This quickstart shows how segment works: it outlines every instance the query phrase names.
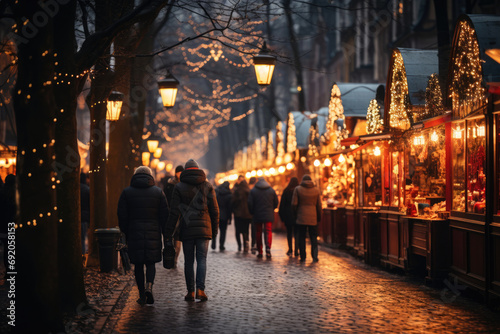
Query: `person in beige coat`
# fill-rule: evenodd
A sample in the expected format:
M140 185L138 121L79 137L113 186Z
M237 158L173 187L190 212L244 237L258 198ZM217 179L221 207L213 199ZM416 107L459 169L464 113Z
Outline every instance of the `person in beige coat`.
M318 223L321 219L321 214L322 208L319 189L314 184L310 176L306 174L303 177L300 185L295 188L292 198L292 206L294 213L296 216L296 222L299 234L299 241L300 261L304 262L306 258L306 234L308 231L311 244L311 254L314 262L318 262L318 240L317 242L318 231L317 227Z

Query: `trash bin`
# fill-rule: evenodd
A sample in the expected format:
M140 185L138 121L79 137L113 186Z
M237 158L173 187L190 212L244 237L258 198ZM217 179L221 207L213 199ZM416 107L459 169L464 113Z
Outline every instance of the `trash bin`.
M99 228L94 231L95 236L99 246L99 252L100 272L109 272L117 268L117 252L116 250L117 242L120 236L120 228Z

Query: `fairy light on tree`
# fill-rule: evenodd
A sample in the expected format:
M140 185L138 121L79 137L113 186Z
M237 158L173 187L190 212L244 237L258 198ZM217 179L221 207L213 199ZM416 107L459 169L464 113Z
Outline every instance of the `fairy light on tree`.
M382 131L383 121L381 117L380 111L380 107L376 99L372 99L370 102L367 112L367 123L366 128L367 134L372 134L381 133Z
M309 141L308 148L308 155L313 158L317 157L319 154L317 146L318 137L318 133L316 127L312 124L309 131L309 136L308 143Z
M452 108L457 111L460 118L463 118L480 105L485 97L485 89L482 85L482 61L480 55L479 47L475 31L466 20L459 23L459 28L457 44L453 52L454 63L451 64L452 69L450 89L450 96L452 99Z
M389 110L389 123L390 127L398 129L405 130L410 127L410 121L408 115L410 111L408 86L406 76L406 72L403 59L401 54L399 51L395 51L393 58L394 62L391 75L390 98L391 98Z
M435 73L429 77L428 84L426 88L425 99L426 99L425 112L417 116L419 121L427 118L431 118L435 116L441 115L444 111L443 99L441 89L439 82L439 76Z
M348 134L348 130L346 129L344 111L342 103L340 90L338 86L334 84L331 91L331 95L329 103L328 113L328 117L326 125L326 129L325 134L322 135L321 139L322 143L327 145L331 144L334 151L341 148L340 143L342 139L347 138ZM338 125L339 121L342 121L342 125Z
M278 121L276 127L276 163L279 164L282 162L285 154L284 141L284 137L282 129L283 125L282 121Z
M267 149L267 161L270 162L274 162L276 155L274 147L273 132L271 131L268 132Z

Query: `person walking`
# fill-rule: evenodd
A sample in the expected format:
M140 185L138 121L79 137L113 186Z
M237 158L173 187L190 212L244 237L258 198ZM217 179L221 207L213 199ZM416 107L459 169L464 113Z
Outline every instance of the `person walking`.
M298 186L299 182L297 177L292 177L289 182L286 188L285 188L281 197L279 208L279 213L280 219L284 222L287 232L287 236L288 248L287 255L290 256L294 255L293 250L295 247L295 256L299 256L298 237L298 231L292 207L292 198L294 189Z
M176 184L180 182L180 176L184 169L183 165L178 165L175 170L175 176L171 178L166 182L165 187L165 194L170 208L172 204L172 198L174 189ZM177 268L177 264L181 249L182 243L179 239L178 230L174 233L174 240L173 238L175 251L174 264L173 268Z
M318 234L317 225L321 218L321 212L322 208L319 189L314 184L310 176L306 174L303 177L300 185L295 188L292 198L292 206L296 216L296 223L298 228L299 234L300 261L304 262L306 258L306 234L308 231L311 244L311 254L314 262L318 262L318 243L317 238Z
M250 222L251 228L251 252L254 256L257 252L256 239L255 225L253 222L253 218L251 224ZM257 181L257 179L256 177L252 177L249 179L249 183L248 185L250 190L252 190L255 185ZM247 201L247 207L248 205L248 199Z
M188 292L184 298L187 301L195 301L195 284L196 282L196 298L206 302L208 298L205 292L205 282L207 266L207 257L209 241L216 238L218 229L219 210L215 192L212 185L207 180L204 171L199 168L198 164L195 160L191 159L185 163L185 169L180 176L180 182L176 184L173 192L171 208L164 234L165 241L171 239L178 220L179 222L179 237L182 242L184 256L185 260L184 271L186 284ZM195 282L194 267L195 255L197 265Z
M231 205L231 197L232 193L229 187L230 185L228 181L224 181L216 190L217 204L218 202L220 215L219 220L219 229L220 233L219 240L219 249L221 252L225 250L225 243L227 228L231 221L232 212ZM212 241L212 249L216 249L216 240L215 237Z
M89 186L87 182L87 174L82 172L80 175L80 193L81 215L81 239L82 255L85 255L87 252L88 229L90 222L90 190Z
M258 258L263 258L263 252L262 233L264 232L265 245L266 249L266 257L271 259L272 231L272 225L274 221L274 211L278 206L279 202L275 191L263 177L260 177L254 188L250 192L248 199L249 212L253 215L253 222L255 225L256 241L258 252Z
M245 179L241 174L238 183L234 187L232 196L231 200L232 206L232 210L234 215L235 221L236 238L238 246L238 251L241 251L242 245L243 242L243 249L244 253L249 253L249 226L252 220L252 216L249 211L248 206L248 198L250 191L248 184Z
M121 194L118 205L118 216L120 229L125 234L130 260L135 266L135 277L140 296L137 302L142 305L145 303L150 304L154 303L152 289L156 272L154 263L162 261L162 232L169 213L167 201L163 192L160 188L156 186L151 169L146 166L140 166L135 170L131 180L130 186L124 189ZM144 278L144 267L146 267L146 286Z

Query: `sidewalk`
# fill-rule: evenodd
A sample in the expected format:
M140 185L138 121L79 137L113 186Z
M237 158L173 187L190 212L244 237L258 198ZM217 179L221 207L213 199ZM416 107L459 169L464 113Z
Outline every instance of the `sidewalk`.
M465 298L449 289L431 289L412 277L396 275L364 264L346 253L338 250L320 249L318 263L313 263L310 255L303 265L295 258L286 256L286 238L280 234L273 234L272 259L257 259L254 255L238 253L234 235L234 225L229 225L225 252L209 250L206 292L209 298L207 302L186 302L182 299L186 292L183 270L183 258L181 254L179 269L165 270L159 262L154 288L155 302L153 306L141 306L136 303L138 296L137 289L133 284L125 290L101 333L312 333L346 333L462 333L467 332L500 333L500 314L493 312L485 306Z

